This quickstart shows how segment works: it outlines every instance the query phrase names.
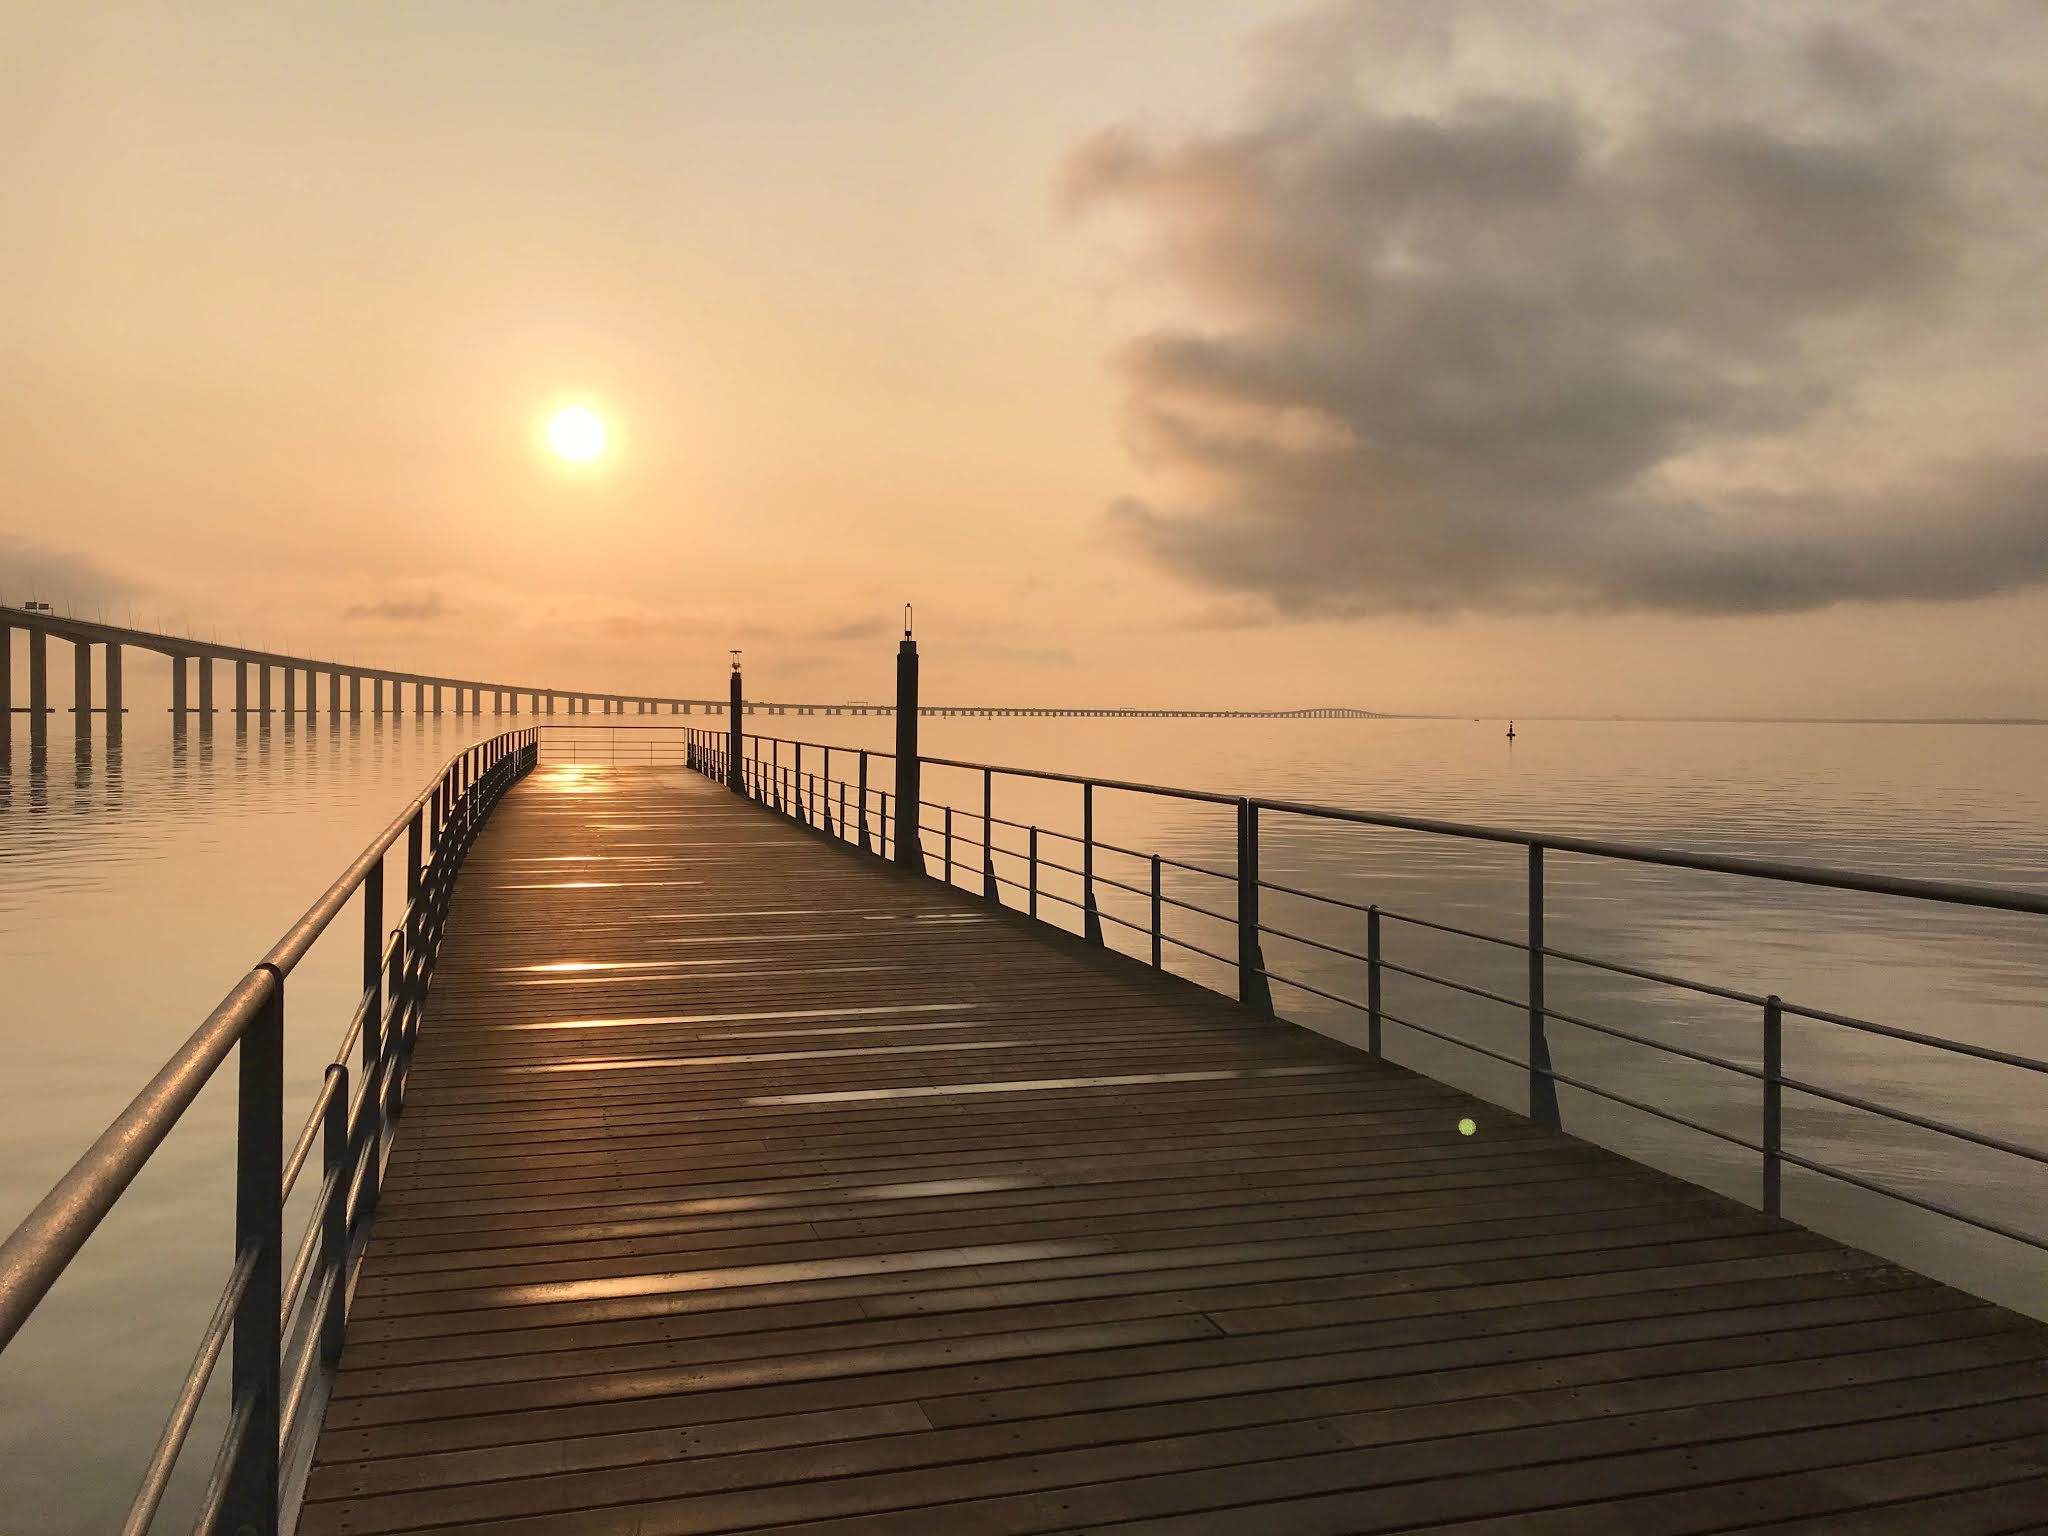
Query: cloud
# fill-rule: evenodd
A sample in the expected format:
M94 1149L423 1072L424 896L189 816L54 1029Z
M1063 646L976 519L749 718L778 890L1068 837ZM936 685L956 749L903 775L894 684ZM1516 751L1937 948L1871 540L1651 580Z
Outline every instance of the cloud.
M418 594L350 604L344 611L343 618L352 621L370 620L397 623L417 623L438 620L452 615L456 610L450 606L439 591L429 590Z
M0 599L14 605L30 598L54 602L61 611L92 616L104 608L111 616L114 604L128 602L154 591L147 583L91 555L37 543L12 534L0 533Z
M1271 40L1269 91L1235 126L1163 141L1112 128L1078 147L1062 170L1060 199L1074 216L1122 215L1137 240L1117 257L1167 308L1118 358L1134 453L1153 483L1111 507L1110 523L1152 559L1211 591L1283 616L1650 609L1700 613L1785 612L1843 602L1968 599L2048 582L2048 454L2034 445L2048 316L2037 273L2048 254L2048 98L2015 61L2048 57L2048 12L1999 7L1999 28L1964 22L1950 7L1871 6L1852 35L1819 0L1619 7L1447 0L1431 6L1364 4L1318 12Z

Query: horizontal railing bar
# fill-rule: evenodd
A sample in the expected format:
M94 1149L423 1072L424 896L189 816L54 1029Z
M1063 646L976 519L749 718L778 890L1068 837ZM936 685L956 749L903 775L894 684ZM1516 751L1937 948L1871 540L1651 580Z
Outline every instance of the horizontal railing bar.
M1527 1071L1527 1066L1524 1061L1488 1047L1415 1022L1390 1012L1383 1007L1380 1011L1381 1021L1394 1024L1457 1046L1502 1063L1521 1071ZM1291 985L1300 985L1283 977L1279 978ZM1354 1003L1353 1008L1362 1006Z
M334 1091L332 1075L323 1076L323 1085L315 1100L311 1113L285 1165L281 1183L280 1204L288 1200L320 1129L324 1113Z
M1095 884L1108 886L1131 894L1149 899L1150 893L1149 888L1135 886L1098 872L1093 874L1092 879Z
M2000 1064L2018 1067L2035 1072L2048 1072L2048 1061L1949 1039L1820 1009L1781 1002L1783 1013L1956 1053Z
M298 1358L287 1375L279 1412L279 1444L281 1449L290 1442L306 1387L321 1353L322 1339L321 1320L333 1291L335 1276L332 1268L323 1265L320 1270L320 1282L314 1293L308 1326L303 1331Z
M1234 925L1237 921L1235 914L1224 914L1181 899L1166 895L1162 892L1160 899L1162 904L1197 913L1225 923Z
M1765 1148L1759 1143L1678 1114L1554 1070L1538 1069L1542 1076L1653 1116L1762 1155L1768 1155Z
M1383 919L1468 938L1519 951L1526 951L1528 947L1526 942L1416 916L1381 906L1379 910Z
M1758 1008L1765 1006L1770 999L1761 995L1669 974L1657 972L1546 945L1543 951L1544 955L1577 964L1712 996Z
M328 1171L324 1179L312 1214L280 1294L280 1328L284 1330L291 1318L321 1235L323 1219L333 1198L341 1169L337 1168Z
M1035 770L928 756L920 759L925 765L959 768L1011 777L1073 784L1114 791L1150 794L1166 798L1234 806L1238 803L1238 797L1207 791L1176 788L1046 770Z
M231 1471L238 1460L242 1446L251 1430L255 1406L252 1394L245 1393L234 1399L232 1411L215 1462L201 1496L194 1528L197 1533L210 1533L215 1530L221 1508L227 1494Z
M1364 963L1371 963L1370 956L1268 924L1261 923L1257 926L1259 932L1291 941L1335 955ZM1382 961L1389 968L1398 968ZM1437 979L1432 977L1422 977L1431 980Z
M1872 1192L1966 1224L2039 1250L2048 1251L2048 1239L2003 1224L1988 1218L1981 1218L1939 1201L1911 1194L1860 1175L1781 1149L1779 1155L1783 1161Z
M1665 1053L1731 1072L1760 1082L1769 1081L1767 1073L1741 1063L1682 1046L1656 1040L1606 1023L1593 1021L1551 1006L1545 1006L1543 1016L1547 1019L1552 1018Z
M1525 847L1538 846L1552 852L1763 879L1781 883L2036 914L2048 914L2048 895L2010 887L1881 875L1746 856L1704 854L1623 842L1360 811L1313 803L1257 798L1250 802L1259 809L1308 818L1435 834Z
M1781 1076L1779 1081L1786 1088L1996 1151L2042 1164L2048 1164L2048 1152L2002 1138L1970 1130L1936 1118L1920 1115L1910 1111L1887 1108L1866 1099L1787 1076Z
M1215 960L1233 969L1238 968L1239 962L1236 957L1223 955L1171 934L1162 931L1161 936L1162 942L1171 944Z
M1474 997L1517 1009L1525 1009L1529 1006L1526 998L1516 998L1474 985L1456 981L1382 958L1378 963L1383 970L1454 990ZM1359 956L1368 964L1372 963L1368 957ZM1556 1010L1545 1010L1547 1016Z
M1280 882L1261 879L1258 883L1261 889L1273 891L1369 915L1373 909L1371 905L1291 886Z
M244 1244L201 1340L158 1443L144 1471L142 1483L122 1527L122 1536L141 1536L148 1531L167 1489L173 1472L233 1324L235 1314L250 1283L261 1252L258 1244Z
M1262 969L1261 974L1268 979L1341 1005L1363 1012L1370 1012L1370 1005L1326 990L1315 985L1270 969Z

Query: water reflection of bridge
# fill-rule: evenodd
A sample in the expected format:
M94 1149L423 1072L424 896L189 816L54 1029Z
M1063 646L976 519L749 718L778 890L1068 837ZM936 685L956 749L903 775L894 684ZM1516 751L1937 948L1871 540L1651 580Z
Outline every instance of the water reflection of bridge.
M27 648L27 711L32 737L44 734L51 707L48 642L52 637L73 646L73 711L81 717L104 714L108 730L118 730L124 710L124 655L131 649L159 654L170 661L170 709L176 723L195 717L203 728L228 708L239 718L322 713L321 690L329 718L396 715L522 717L564 714L689 714L723 708L725 699L571 689L366 666L237 646L18 607L0 606L0 736L9 729L16 706L12 696L12 630L23 629ZM918 711L926 717L1039 718L1371 719L1374 711L1332 706L1286 709L1181 709L1140 707L924 704ZM819 702L748 700L743 707L748 715L893 715L894 705L859 701ZM232 704L217 704L215 666L231 667ZM102 681L96 694L94 684L95 649Z

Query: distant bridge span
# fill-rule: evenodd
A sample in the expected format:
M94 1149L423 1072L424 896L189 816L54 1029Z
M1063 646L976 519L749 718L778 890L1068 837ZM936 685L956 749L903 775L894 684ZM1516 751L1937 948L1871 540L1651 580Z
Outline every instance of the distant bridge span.
M48 642L52 637L73 646L73 709L80 714L103 713L115 729L123 711L123 656L129 648L165 655L171 662L171 712L179 721L196 714L204 725L216 714L321 714L321 682L325 679L325 711L334 718L407 714L405 689L412 688L410 714L425 715L613 714L689 714L727 709L726 698L608 692L449 676L306 657L99 622L39 609L0 605L0 725L19 709L12 696L12 631L25 631L28 661L28 712L32 732L44 732L49 713ZM1198 709L937 703L919 705L923 717L1241 718L1246 719L1383 719L1377 712L1345 707L1278 709ZM768 715L894 715L891 703L748 700L745 713ZM232 664L232 703L216 704L214 664ZM102 684L95 703L93 647L100 647Z

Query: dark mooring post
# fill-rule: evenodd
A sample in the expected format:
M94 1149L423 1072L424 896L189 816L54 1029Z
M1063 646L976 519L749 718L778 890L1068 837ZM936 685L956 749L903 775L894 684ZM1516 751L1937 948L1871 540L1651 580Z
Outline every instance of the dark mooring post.
M743 742L742 738L743 688L739 650L732 651L732 667L729 689L729 744L727 764L727 784L732 793L744 795L746 791L742 763Z
M918 755L918 655L911 629L911 608L906 604L904 636L899 646L897 669L896 726L895 860L899 865L922 872L923 862L919 841L921 764Z

